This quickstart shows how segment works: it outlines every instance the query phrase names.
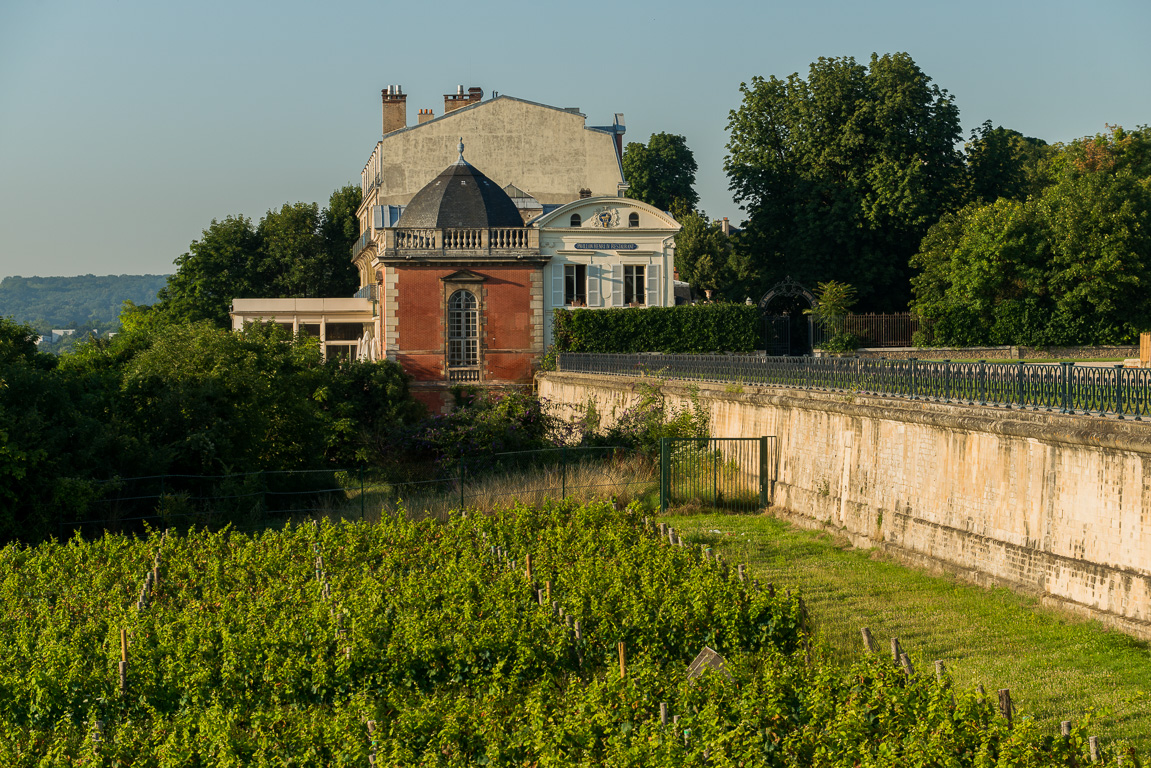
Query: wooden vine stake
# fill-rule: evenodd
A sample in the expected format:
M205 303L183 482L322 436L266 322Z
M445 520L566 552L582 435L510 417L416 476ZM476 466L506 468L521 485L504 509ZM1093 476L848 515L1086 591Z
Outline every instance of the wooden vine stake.
M1098 763L1099 759L1098 736L1090 736L1088 740L1089 746L1090 758L1092 763Z
M906 653L900 653L900 662L906 675L910 677L914 675L914 668L910 659Z
M626 677L626 658L625 643L621 640L618 644L619 665L621 678Z
M552 582L553 581L549 580L545 582L547 600L551 602L552 596Z
M122 627L120 632L121 646L121 659L119 663L119 684L121 694L125 693L126 689L127 659L127 630Z
M893 637L891 640L891 650L893 663L898 664L900 663L900 658L902 651L897 637Z
M660 720L662 726L668 726L668 707L666 702L661 702L660 707Z
M862 639L866 653L875 653L876 651L874 640L868 627L863 627L861 630Z
M1001 713L1008 722L1010 728L1012 721L1013 709L1009 689L999 689L998 693L999 699L999 705Z
M1060 727L1061 729L1061 736L1065 737L1069 737L1071 734L1071 728L1072 724L1071 721L1061 721Z
M532 559L530 554L525 555L526 573L526 578L529 582L532 581Z

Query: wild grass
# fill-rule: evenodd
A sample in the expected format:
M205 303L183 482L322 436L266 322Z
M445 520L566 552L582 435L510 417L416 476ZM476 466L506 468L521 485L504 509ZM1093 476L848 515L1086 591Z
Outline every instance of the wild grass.
M1095 711L1091 732L1107 740L1124 738L1143 753L1151 751L1151 649L1147 644L1095 622L1041 606L1037 600L1005 590L968 585L947 576L931 575L899 565L871 551L855 550L820 533L802 530L767 515L739 516L704 514L664 518L690 542L715 547L731 562L747 562L753 577L781 588L801 589L820 639L833 655L846 662L863 652L860 628L869 627L882 652L889 652L890 638L896 636L919 670L929 674L935 659L943 660L958 686L970 689L982 683L994 701L997 689L1008 688L1021 716L1034 718L1054 735L1063 719L1078 721Z
M373 485L365 488L365 519L373 521L384 515L392 515L402 512L415 519L430 518L444 520L454 510L492 511L521 504L540 505L563 498L576 498L582 503L611 498L623 506L637 500L654 511L658 506L658 463L651 458L637 454L622 456L571 461L566 464L550 463L504 471L486 472L473 478L465 477L462 495L458 478L392 485ZM350 493L344 511L354 518L359 516L360 503L358 491Z

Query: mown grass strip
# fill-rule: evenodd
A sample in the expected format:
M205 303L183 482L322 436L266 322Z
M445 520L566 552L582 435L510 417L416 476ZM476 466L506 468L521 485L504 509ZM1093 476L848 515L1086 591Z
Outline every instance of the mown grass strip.
M770 516L697 515L665 518L692 543L715 546L732 562L746 562L753 577L782 588L801 589L821 638L844 663L862 653L861 627L869 627L882 654L896 636L919 668L930 668L933 659L944 659L958 686L972 688L981 682L993 698L997 689L1008 688L1022 716L1031 716L1057 734L1060 720L1080 720L1088 710L1097 710L1095 732L1106 739L1127 738L1143 752L1151 748L1151 646L1094 622L1041 606L1037 600L999 588L991 589L965 584L947 575L931 575L900 565L871 551L855 550L821 533L803 530Z

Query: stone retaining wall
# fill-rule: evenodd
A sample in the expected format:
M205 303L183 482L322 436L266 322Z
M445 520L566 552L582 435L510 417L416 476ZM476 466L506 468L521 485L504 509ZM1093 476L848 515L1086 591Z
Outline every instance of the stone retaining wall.
M1088 614L1140 637L1151 638L1151 423L999 408L940 404L909 400L719 384L700 384L696 389L676 382L549 372L538 377L540 394L559 409L581 408L593 400L605 427L642 396L644 387L659 386L672 407L685 407L697 396L710 412L712 435L725 437L778 436L779 467L772 500L799 522L848 536L856 545L880 547L918 565L933 565L977 582L1007 585L1075 611Z

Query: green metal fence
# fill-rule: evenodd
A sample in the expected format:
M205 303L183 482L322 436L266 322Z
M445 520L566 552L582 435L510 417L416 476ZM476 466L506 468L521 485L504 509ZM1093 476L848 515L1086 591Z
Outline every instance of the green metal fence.
M662 438L660 454L660 511L666 511L671 507L698 506L738 513L754 512L771 505L777 472L776 438L772 435L753 438Z
M453 465L385 470L369 468L252 472L217 475L176 474L112 479L97 484L91 497L75 507L61 511L56 534L62 540L77 532L92 537L107 531L131 532L151 528L185 527L218 528L229 525L240 530L253 530L281 524L287 520L326 517L371 520L401 511L414 516L444 518L453 510L498 508L519 502L533 504L575 496L582 499L612 498L622 503L655 494L658 476L655 459L631 447L601 446L593 447L565 447L469 456Z

